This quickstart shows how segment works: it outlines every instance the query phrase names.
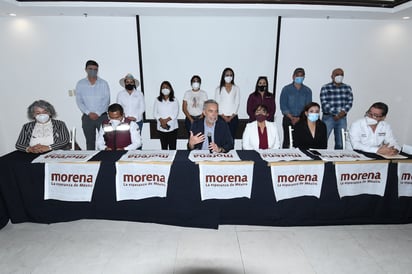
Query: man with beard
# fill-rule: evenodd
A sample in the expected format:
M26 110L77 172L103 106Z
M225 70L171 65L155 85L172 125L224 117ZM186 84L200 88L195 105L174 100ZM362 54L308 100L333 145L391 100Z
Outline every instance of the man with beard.
M189 140L187 145L189 150L197 149L202 150L209 150L210 152L225 153L233 149L234 147L234 142L231 136L229 128L227 124L224 120L219 117L218 103L214 100L208 100L204 102L203 111L203 118L194 122L191 127Z

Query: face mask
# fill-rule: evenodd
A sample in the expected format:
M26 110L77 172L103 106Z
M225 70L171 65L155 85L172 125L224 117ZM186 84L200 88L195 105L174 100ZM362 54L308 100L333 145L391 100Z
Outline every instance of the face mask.
M39 114L35 116L36 121L40 123L46 123L48 120L49 122L50 116L47 114Z
M367 125L375 125L379 122L378 121L374 119L367 116L365 117Z
M194 90L198 90L200 87L200 83L198 82L193 82L192 85L192 89Z
M231 83L233 79L233 77L231 76L228 76L224 77L225 82L227 83Z
M319 118L319 113L308 113L308 120L312 122L314 122L318 120Z
M255 116L257 121L260 122L262 122L266 120L267 116L260 114L259 114Z
M121 121L119 120L111 119L110 122L111 125L115 128L119 125Z
M88 77L94 78L97 77L97 72L98 74L97 70L88 69L87 72Z
M258 91L261 91L262 92L267 90L267 86L258 86Z
M126 90L132 90L136 87L132 84L129 84L125 85Z
M166 96L168 96L170 94L170 90L166 88L165 88L161 90L162 94Z
M337 75L339 76L335 76L334 81L335 79L335 83L339 84L343 82L343 76L341 75Z
M295 77L294 82L297 84L302 84L304 80L304 77Z

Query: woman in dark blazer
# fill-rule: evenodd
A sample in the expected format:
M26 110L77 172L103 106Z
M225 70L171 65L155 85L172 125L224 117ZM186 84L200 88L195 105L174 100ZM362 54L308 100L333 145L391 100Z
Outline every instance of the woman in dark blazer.
M326 125L319 119L320 111L320 104L312 102L305 106L300 116L299 122L295 124L293 132L293 146L298 148L305 149L327 149L327 134Z

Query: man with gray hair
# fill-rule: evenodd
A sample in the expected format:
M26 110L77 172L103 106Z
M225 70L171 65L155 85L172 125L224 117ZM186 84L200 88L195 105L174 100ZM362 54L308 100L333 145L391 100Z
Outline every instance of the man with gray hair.
M204 102L203 109L203 118L198 120L193 123L190 131L190 135L189 140L187 145L189 150L197 149L202 150L209 150L210 152L225 153L233 149L234 147L234 142L231 135L230 130L227 124L223 119L219 117L218 104L215 100L209 99Z

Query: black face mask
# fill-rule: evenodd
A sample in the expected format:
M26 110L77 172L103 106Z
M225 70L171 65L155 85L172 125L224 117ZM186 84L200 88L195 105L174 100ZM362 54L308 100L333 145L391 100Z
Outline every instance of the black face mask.
M136 86L132 84L128 84L126 85L125 86L126 90L133 90L135 87Z
M258 86L258 91L266 91L267 90L267 86Z

